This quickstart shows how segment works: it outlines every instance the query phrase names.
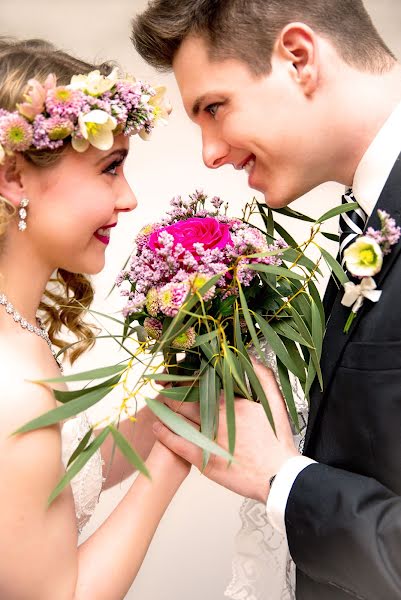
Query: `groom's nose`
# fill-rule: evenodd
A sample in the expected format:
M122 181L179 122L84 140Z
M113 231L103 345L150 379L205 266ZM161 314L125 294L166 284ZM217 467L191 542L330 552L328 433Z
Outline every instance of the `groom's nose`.
M220 138L214 134L203 132L202 135L202 151L204 164L209 168L215 169L229 162L230 146Z

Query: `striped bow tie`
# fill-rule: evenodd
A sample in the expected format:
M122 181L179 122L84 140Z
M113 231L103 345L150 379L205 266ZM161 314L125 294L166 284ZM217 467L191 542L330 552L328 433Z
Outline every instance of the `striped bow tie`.
M367 221L367 215L360 206L359 208L341 214L339 220L339 233L340 241L339 254L341 265L344 266L344 252L355 240L359 236L363 233L365 225ZM350 188L342 197L342 204L352 203L357 202Z

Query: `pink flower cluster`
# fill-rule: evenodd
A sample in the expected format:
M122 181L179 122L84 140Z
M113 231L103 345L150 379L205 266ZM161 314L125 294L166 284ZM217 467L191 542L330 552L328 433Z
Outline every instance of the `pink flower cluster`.
M247 287L257 275L256 271L248 268L249 264L260 263L268 265L281 265L280 252L288 246L282 239L268 245L265 235L255 227L238 219L232 219L220 213L222 201L214 197L211 203L215 210L205 210L206 195L197 191L187 202L180 197L173 198L168 216L160 222L143 228L136 239L136 249L127 270L119 274L117 285L127 280L131 285L131 290L121 292L128 297L124 312L125 317L143 312L153 319L148 324L153 338L158 328L155 318L174 317L189 294L200 289L206 282L216 275L220 276L216 284L203 296L206 301L219 296L221 299L238 294L238 283ZM276 252L272 255L255 257L251 255Z
M397 244L401 236L401 228L397 226L395 221L386 211L378 210L378 214L381 224L381 230L376 230L371 227L368 228L365 235L371 238L379 244L384 255L391 253L391 246Z

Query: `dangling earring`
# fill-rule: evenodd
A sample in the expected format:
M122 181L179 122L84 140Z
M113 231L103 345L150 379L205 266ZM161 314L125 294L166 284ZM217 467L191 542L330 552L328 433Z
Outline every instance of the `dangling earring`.
M29 200L27 198L23 198L20 202L19 209L19 215L20 219L18 225L18 229L21 231L25 231L27 227L26 219L27 217L27 208L29 204Z

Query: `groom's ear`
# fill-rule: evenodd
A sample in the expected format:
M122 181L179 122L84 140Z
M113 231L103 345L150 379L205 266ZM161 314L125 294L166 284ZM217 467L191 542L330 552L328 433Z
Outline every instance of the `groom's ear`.
M288 63L289 72L294 81L301 86L305 95L310 96L315 92L318 82L318 64L317 37L314 31L309 27L302 23L291 23L284 27L279 36L275 45L275 51L280 58Z

